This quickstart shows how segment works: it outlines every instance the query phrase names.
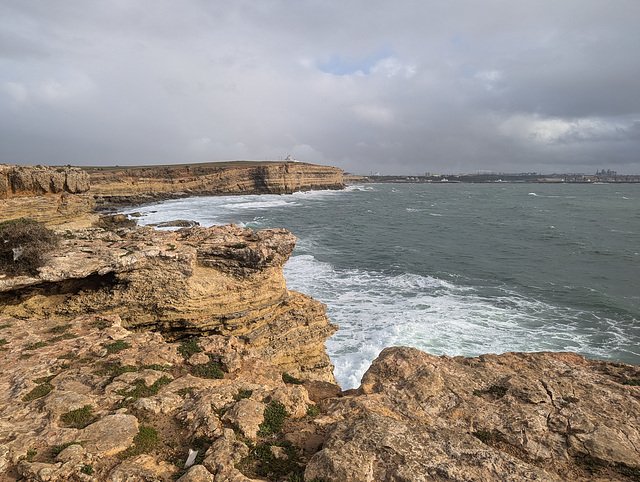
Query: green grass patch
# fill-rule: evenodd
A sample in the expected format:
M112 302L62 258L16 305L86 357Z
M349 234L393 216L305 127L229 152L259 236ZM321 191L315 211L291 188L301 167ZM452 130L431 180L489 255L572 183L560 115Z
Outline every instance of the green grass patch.
M80 429L84 428L92 422L94 417L93 414L93 407L90 405L85 405L83 407L66 413L61 416L61 421L68 425L68 426Z
M177 350L185 359L189 359L193 354L204 351L200 345L200 341L198 337L193 337L186 340L181 342L181 343Z
M117 353L126 349L130 348L131 346L130 344L122 340L118 340L115 342L104 346L104 347L107 351L108 354L112 354Z
M195 365L191 367L191 374L197 377L211 379L220 379L224 378L224 373L220 362L219 356L209 353L205 353L209 358L209 362L202 364Z
M47 382L38 385L23 397L21 401L27 402L43 397L52 391L56 387Z
M144 425L140 425L138 432L133 441L133 445L118 455L119 458L123 459L149 452L160 442L157 431L154 427Z
M640 386L640 379L636 378L630 378L624 381L623 384L623 385L634 386Z
M123 389L117 391L118 394L135 400L155 395L159 392L160 388L172 382L174 380L166 376L163 376L157 380L150 386L148 386L141 380L136 381L134 389L127 391Z
M0 329L3 329L12 327L12 324L2 324L4 325L0 325Z
M179 396L184 397L187 395L191 395L194 391L198 389L198 387L194 386L190 386L177 390L176 392Z
M250 450L250 455L242 459L235 467L249 478L262 477L268 478L268 480L282 480L283 477L290 475L287 480L291 480L295 481L300 480L303 470L298 463L301 453L300 449L288 441L281 441L267 442L255 445L249 440L243 440ZM277 458L273 453L271 447L282 447L285 457L281 458Z
M51 451L51 457L55 459L63 450L72 445L81 445L82 447L83 443L81 442L76 441L72 441L59 445L52 446Z
M274 400L266 407L263 413L264 421L259 426L258 436L265 437L280 432L284 423L284 421L289 415L284 405L280 402Z
M38 341L40 342L33 343L25 347L26 350L35 350L43 347L48 346L48 343L44 341Z
M317 405L313 404L309 404L311 405L308 405L306 414L311 417L313 417L318 416L321 412Z
M242 399L248 399L252 396L253 390L250 390L240 389L233 397L235 401L238 401Z
M116 363L101 363L98 369L93 372L95 374L99 376L108 376L112 379L116 377L125 373L132 372L137 372L138 368L132 365L120 365ZM82 359L77 361L80 362Z
M104 320L95 320L90 323L90 324L96 327L100 330L102 330L104 329L112 326L112 324Z
M0 340L0 346L3 346L9 343L5 338L1 339Z
M87 464L83 466L81 470L81 473L88 475L93 475L95 471L93 468L94 467L90 464Z
M304 384L303 380L297 378L292 376L285 372L283 372L282 375L282 379L284 383L291 384Z

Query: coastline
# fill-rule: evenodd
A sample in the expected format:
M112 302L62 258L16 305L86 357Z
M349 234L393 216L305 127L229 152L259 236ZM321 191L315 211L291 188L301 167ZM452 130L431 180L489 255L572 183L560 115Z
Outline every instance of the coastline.
M475 357L436 357L412 348L386 348L372 364L358 389L342 392L329 375L332 371L323 344L333 330L321 303L287 289L281 271L295 245L295 237L283 230L250 231L233 225L165 231L115 226L64 231L64 240L36 276L0 279L2 293L1 346L6 366L0 374L3 397L0 408L0 472L9 480L117 480L128 477L157 480L261 480L369 480L481 479L486 480L546 480L591 479L634 480L639 475L640 366L590 360L571 353L513 353ZM266 436L265 423L279 403L289 415L280 430ZM185 471L188 448L200 451L196 464ZM140 434L151 433L157 433L150 449L144 450ZM289 472L277 474L273 460L284 462ZM78 425L75 419L88 412L87 419Z

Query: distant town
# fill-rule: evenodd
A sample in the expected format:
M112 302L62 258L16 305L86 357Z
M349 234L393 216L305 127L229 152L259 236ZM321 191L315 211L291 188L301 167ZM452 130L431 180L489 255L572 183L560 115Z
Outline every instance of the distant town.
M345 173L345 181L368 182L405 183L411 182L416 183L449 182L468 183L498 183L502 182L517 183L640 183L640 175L620 175L615 171L604 169L593 174L557 174L523 173L489 173L483 172L471 174L463 174L449 175L425 173L424 175L409 176L373 174L366 176L352 176Z

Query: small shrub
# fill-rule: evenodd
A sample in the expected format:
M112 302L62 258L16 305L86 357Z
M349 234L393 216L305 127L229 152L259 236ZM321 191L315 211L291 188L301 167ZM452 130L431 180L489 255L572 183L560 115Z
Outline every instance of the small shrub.
M89 323L94 326L95 326L100 330L102 330L108 327L112 326L112 324L104 320L96 320Z
M0 325L0 329L10 328L13 325L11 324L2 324L4 325Z
M236 393L233 397L235 401L238 401L242 399L248 399L252 396L253 390L250 390L240 389L237 394Z
M224 374L222 368L222 366L217 356L209 353L206 354L209 358L209 362L202 364L194 365L191 369L191 374L198 377L202 378L213 379L220 379L224 378Z
M8 276L23 275L35 275L40 267L44 265L46 255L58 245L59 239L54 232L36 221L21 218L0 223L0 272L5 272Z
M81 470L81 473L89 475L91 475L95 472L91 464L86 464L88 465L84 465Z
M37 450L27 450L27 452L25 458L27 462L33 462L34 459L37 454Z
M108 354L112 354L117 353L126 349L130 348L132 346L128 343L121 340L117 340L116 342L106 345L105 346L106 349Z
M82 442L74 441L70 441L72 442L68 442L61 445L57 445L53 446L51 450L51 454L52 458L54 458L58 456L63 450L72 445L81 445L82 447L83 443Z
M282 379L284 383L293 384L301 384L305 383L302 380L292 376L285 372L283 372L282 377Z
M280 402L274 400L266 407L263 413L264 421L259 426L258 436L265 437L277 433L281 430L285 419L290 416L284 405Z
M66 413L61 416L62 422L69 426L80 429L84 428L92 422L93 416L93 407L90 405L86 405L81 408Z
M628 379L623 383L624 385L633 386L640 386L640 379L635 378L632 378Z
M24 348L27 350L34 350L48 345L48 343L44 341L40 341L29 345Z
M236 249L243 249L247 247L247 244L245 243L237 243L239 244L232 245L231 248Z
M198 353L204 350L201 348L199 339L197 337L193 337L181 343L180 347L178 347L178 352L186 359L190 358L193 354Z
M190 386L177 390L175 393L182 397L187 396L185 395L190 395L199 387L194 386Z
M3 346L9 343L6 339L2 338L4 339L0 339L0 346Z
M49 330L50 333L59 334L65 333L65 332L69 330L72 326L71 324L66 324L64 325L59 325L54 327Z
M117 391L118 394L136 400L139 398L149 397L157 394L162 386L166 385L172 382L173 380L167 376L163 376L157 380L151 386L147 386L142 380L135 381L135 388L129 391L123 389Z
M53 390L54 386L47 382L38 385L22 398L22 401L27 402L43 397Z
M159 441L157 430L153 427L140 424L138 433L134 438L133 442L134 444L123 452L117 455L122 459L142 454L151 451L156 446Z
M308 416L314 417L320 414L321 412L317 405L313 404L309 404L311 405L308 405L307 412L306 412Z

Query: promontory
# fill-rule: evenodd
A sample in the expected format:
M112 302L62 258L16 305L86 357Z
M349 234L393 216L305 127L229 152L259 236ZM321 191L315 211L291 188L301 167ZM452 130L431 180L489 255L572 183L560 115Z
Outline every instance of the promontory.
M323 343L340 328L329 321L322 302L287 288L282 269L295 248L296 236L282 229L254 231L236 226L189 227L167 232L139 226L124 216L99 214L95 210L181 196L250 193L286 193L310 189L339 189L343 173L338 169L291 162L256 165L191 165L130 169L0 166L0 479L8 481L325 481L493 481L640 480L640 366L586 359L574 353L522 353L488 354L473 358L436 356L408 347L385 348L365 374L358 389L343 391L337 384Z

